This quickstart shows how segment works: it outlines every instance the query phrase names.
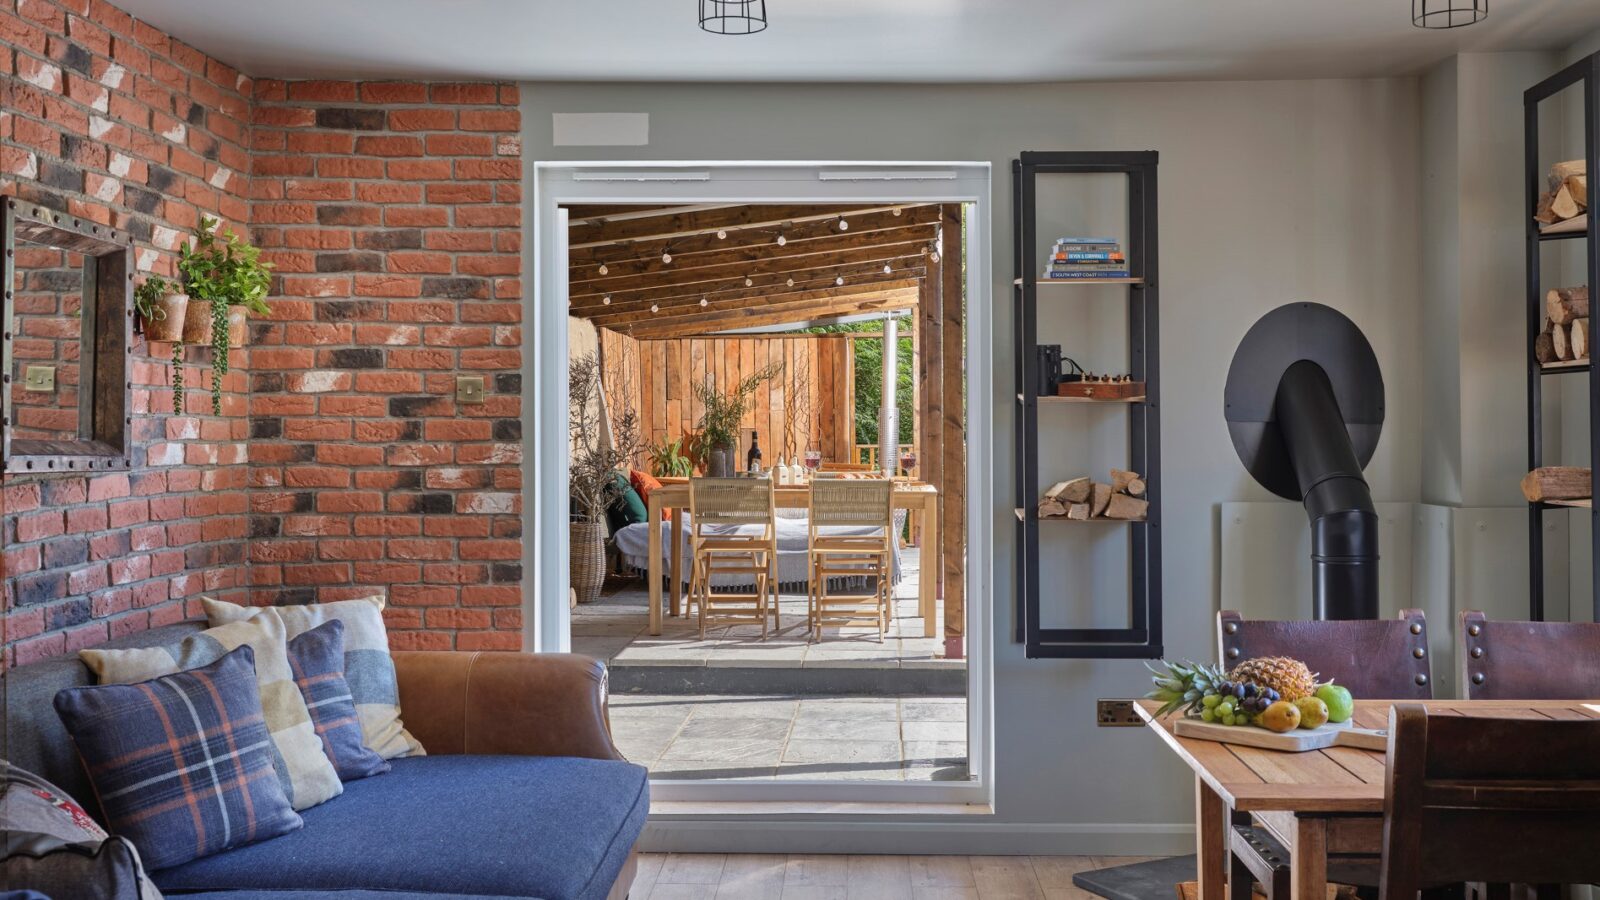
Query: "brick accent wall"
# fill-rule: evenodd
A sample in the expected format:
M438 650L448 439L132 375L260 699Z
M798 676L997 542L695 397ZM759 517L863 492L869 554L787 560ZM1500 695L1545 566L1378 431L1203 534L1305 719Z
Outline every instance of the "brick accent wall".
M255 85L253 231L280 272L273 321L256 325L252 337L250 582L255 603L301 603L386 592L392 646L425 649L518 649L521 645L521 447L520 116L515 85L258 81ZM459 404L454 397L459 375L483 376L489 392L482 405Z
M400 648L514 649L520 647L520 127L515 85L256 81L99 0L0 0L0 190L135 233L139 269L171 275L175 250L208 213L261 243L278 266L271 319L252 324L252 347L234 352L222 416L172 416L168 345L139 343L134 353L135 467L127 473L89 477L12 477L0 493L5 597L0 665L69 652L114 636L197 616L201 592L261 604L307 602L380 592L389 595L392 642ZM191 411L208 412L209 349L186 350ZM459 373L486 377L487 403L463 406L453 400Z
M140 270L171 274L180 235L193 231L202 215L218 216L239 230L248 222L250 78L99 0L0 0L0 191L130 232L137 238ZM129 472L89 476L8 476L0 496L0 534L4 541L3 663L20 664L196 614L201 591L237 598L244 595L243 545L247 527L245 361L228 377L225 416L171 416L170 346L138 340L130 363L134 390L133 468ZM188 380L203 401L202 372L209 378L209 349L189 348Z

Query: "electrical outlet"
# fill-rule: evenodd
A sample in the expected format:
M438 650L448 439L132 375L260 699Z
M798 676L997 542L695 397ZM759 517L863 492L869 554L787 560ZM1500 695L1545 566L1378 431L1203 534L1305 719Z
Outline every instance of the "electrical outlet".
M1133 699L1098 699L1096 706L1097 727L1137 727L1144 724L1135 711Z

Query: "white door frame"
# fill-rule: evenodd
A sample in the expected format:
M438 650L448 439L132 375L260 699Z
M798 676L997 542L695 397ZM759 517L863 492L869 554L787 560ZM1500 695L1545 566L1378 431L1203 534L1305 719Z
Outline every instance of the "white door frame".
M524 647L536 652L565 652L570 649L567 469L567 283L565 212L558 207L570 203L767 203L902 202L971 204L966 220L967 554L968 756L973 779L966 782L886 783L825 781L769 783L701 781L654 781L653 800L907 803L993 805L993 618L992 472L993 464L991 244L991 166L988 162L710 161L534 162L531 205L524 212L524 259L531 258L533 292L524 299L524 326L533 333L523 352Z

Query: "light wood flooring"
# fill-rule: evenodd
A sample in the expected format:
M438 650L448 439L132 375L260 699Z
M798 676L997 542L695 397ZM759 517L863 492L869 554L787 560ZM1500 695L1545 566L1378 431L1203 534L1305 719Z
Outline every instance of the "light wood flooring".
M1072 876L1079 871L1143 861L1134 857L996 856L924 856L713 854L642 854L639 871L628 900L1096 900L1092 895L1072 885Z

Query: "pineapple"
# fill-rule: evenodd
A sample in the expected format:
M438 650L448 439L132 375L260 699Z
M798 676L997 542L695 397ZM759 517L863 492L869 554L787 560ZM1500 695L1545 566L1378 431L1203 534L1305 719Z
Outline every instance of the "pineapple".
M1255 685L1259 688L1269 688L1278 692L1280 699L1291 703L1301 698L1311 696L1317 688L1316 677L1303 662L1287 657L1258 657L1241 662L1226 676L1229 681Z
M1153 674L1154 689L1145 698L1162 701L1163 705L1156 714L1158 718L1165 716L1182 706L1186 715L1195 716L1200 714L1204 696L1215 692L1215 685L1224 680L1225 674L1221 667L1190 662L1172 663L1163 660L1165 672L1146 662L1147 667Z

